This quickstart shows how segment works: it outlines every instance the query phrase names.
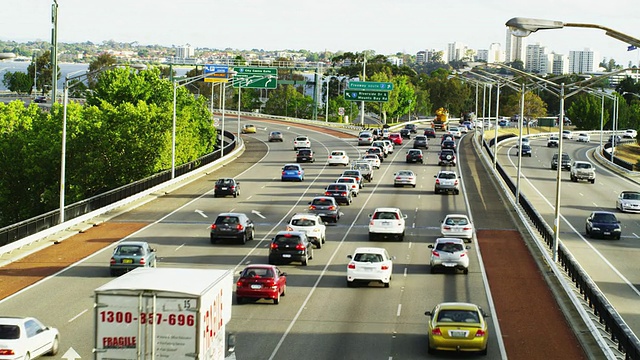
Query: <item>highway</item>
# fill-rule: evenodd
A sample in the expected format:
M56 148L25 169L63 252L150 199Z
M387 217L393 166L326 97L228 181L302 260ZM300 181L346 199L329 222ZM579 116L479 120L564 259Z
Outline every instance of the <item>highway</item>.
M342 207L343 216L337 225L328 227L326 245L315 251L309 266L282 265L288 276L287 294L278 306L262 301L254 304L234 305L233 317L228 329L239 334L237 356L241 359L298 359L303 353L306 359L410 359L426 357L426 311L441 301L466 301L476 303L491 312L474 242L471 251L470 274L430 274L428 265L429 243L439 236L439 221L449 212L468 212L464 195L433 195L433 177L440 168L435 159L439 146L432 145L427 152L427 165L405 164L403 155L412 142L406 142L386 159L373 182L366 185L352 205ZM351 158L356 158L364 148L357 148L355 138L341 139L311 130L296 131L285 125L259 123L259 132L246 140L252 148L264 148L264 158L243 160L256 163L236 177L241 183L241 195L237 198L213 198L211 191L213 180L233 171L232 167L244 165L238 163L191 187L188 194L175 193L165 196L161 202L143 206L113 220L123 222L149 222L147 226L129 238L150 242L157 250L160 267L205 267L242 269L244 264L267 262L267 243L278 230L283 230L288 219L294 212L304 212L309 200L340 175L344 167L328 167L324 160L331 149L346 150ZM71 345L83 358L90 358L93 345L93 290L110 280L108 269L111 246L66 270L1 302L0 313L34 316L58 327L64 336L61 353ZM347 288L345 280L347 257L357 246L383 246L395 257L394 275L389 289L378 286ZM208 237L210 224L218 213L228 211L249 213L256 224L256 240L243 245L223 243L211 245ZM399 207L408 214L405 242L368 242L368 213L381 206ZM296 161L290 140L298 133L309 135L319 160L313 164L305 164L305 181L281 183L280 170L284 163ZM417 188L393 188L393 172L409 167L419 176ZM498 336L491 336L487 359L501 359L501 347ZM282 130L285 135L284 143L266 143L266 132L273 129ZM197 197L176 209L176 201L189 196ZM498 326L490 317L491 330ZM52 313L50 304L58 304Z
M637 190L639 185L627 178L622 177L599 165L593 156L593 151L598 144L595 140L588 144L566 139L563 144L563 152L568 153L573 160L588 160L596 166L596 184L585 182L571 183L568 170L563 170L561 183L560 230L560 239L594 281L631 328L636 335L640 334L640 314L638 310L640 302L640 272L638 272L638 258L640 258L640 214L622 213L615 209L615 200L622 190ZM556 194L556 171L550 168L551 158L558 148L546 148L546 138L532 138L531 143L533 149L531 158L522 157L522 166L521 191L533 204L551 227L553 223ZM590 239L585 232L585 220L591 212L596 210L613 211L622 225L622 239L617 240ZM517 151L513 146L517 143L513 141L500 146L498 160L515 182L517 171Z

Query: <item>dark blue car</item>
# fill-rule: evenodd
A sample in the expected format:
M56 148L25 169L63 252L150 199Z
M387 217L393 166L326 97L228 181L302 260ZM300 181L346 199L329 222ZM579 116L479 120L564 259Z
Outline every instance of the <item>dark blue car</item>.
M586 234L592 238L596 236L604 238L611 238L617 240L621 239L621 229L620 222L616 217L614 213L605 211L594 211L586 220Z

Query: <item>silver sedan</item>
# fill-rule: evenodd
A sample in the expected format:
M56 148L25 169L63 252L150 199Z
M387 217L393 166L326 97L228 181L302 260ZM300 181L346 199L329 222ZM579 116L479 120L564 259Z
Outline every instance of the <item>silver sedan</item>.
M447 237L462 238L470 241L472 239L474 230L471 222L467 216L463 214L448 214L444 219L441 224L441 233L443 237Z
M394 174L394 186L397 187L403 186L410 185L415 188L416 186L416 176L414 172L410 170L400 170Z

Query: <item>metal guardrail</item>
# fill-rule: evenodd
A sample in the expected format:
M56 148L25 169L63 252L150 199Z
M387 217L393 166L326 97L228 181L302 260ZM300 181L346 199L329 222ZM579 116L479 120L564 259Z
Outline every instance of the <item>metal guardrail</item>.
M640 360L640 341L616 310L608 301L605 296L564 245L560 243L558 247L558 260L559 264L578 290L581 296L610 337L611 341L617 346L617 350L624 354L626 360ZM524 195L521 192L518 201L523 210L548 247L552 250L554 239L553 231ZM515 197L516 186L500 164L496 162L496 170L504 183ZM490 143L484 143L483 147L489 156L493 160L492 146L494 138ZM498 142L513 137L508 135L498 136Z
M171 180L171 171L167 170L149 177L76 203L64 207L64 219L71 220L139 193ZM60 216L59 210L55 210L0 229L0 247L4 246L53 227L59 224ZM221 150L219 149L194 161L175 167L175 177L177 178L194 170L220 159ZM237 147L237 142L234 133L225 131L224 138L232 139L224 148L224 153L228 154Z

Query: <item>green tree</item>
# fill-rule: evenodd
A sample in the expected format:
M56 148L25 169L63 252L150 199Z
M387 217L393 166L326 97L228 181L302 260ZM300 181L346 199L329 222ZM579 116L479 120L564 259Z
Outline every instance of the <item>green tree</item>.
M3 83L9 91L15 92L19 94L26 94L31 92L33 85L33 78L30 78L28 74L23 72L6 72L3 77Z
M108 67L116 65L118 59L114 55L107 53L103 53L98 55L96 59L90 62L88 70L89 73L95 72ZM89 83L89 88L94 88L96 84L96 80L99 74L94 75L89 75L87 79L88 85Z

